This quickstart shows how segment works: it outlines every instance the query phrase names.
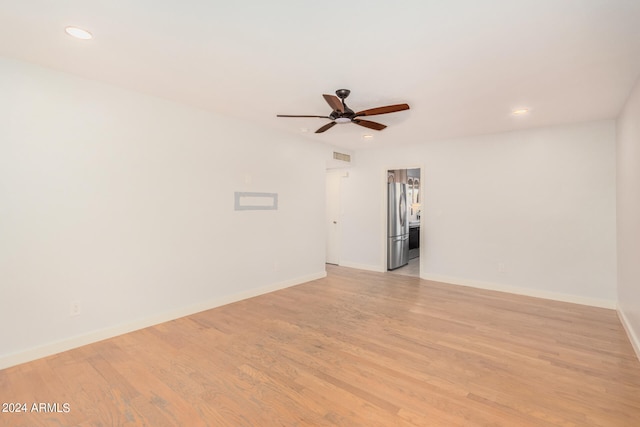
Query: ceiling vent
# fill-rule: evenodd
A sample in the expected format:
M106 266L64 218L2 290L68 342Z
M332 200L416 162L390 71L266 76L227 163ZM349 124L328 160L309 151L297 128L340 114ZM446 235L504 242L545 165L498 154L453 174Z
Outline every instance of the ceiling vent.
M342 161L347 162L351 162L351 156L348 154L336 152L333 152L333 159Z

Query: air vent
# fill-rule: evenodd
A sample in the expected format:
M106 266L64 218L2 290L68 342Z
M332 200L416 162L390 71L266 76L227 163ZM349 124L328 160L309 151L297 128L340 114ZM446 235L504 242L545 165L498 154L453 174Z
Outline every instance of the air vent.
M333 152L333 158L336 160L338 160L346 162L351 162L351 156L347 154L337 152Z

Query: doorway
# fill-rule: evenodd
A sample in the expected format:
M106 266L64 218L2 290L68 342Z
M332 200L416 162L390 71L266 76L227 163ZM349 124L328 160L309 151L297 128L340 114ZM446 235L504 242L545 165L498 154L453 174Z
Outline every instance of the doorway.
M345 172L337 170L328 170L326 174L326 258L326 264L340 265L340 260L341 229L340 208L341 186L341 179Z
M420 254L422 199L421 168L408 168L406 169L390 169L386 171L387 177L387 190L385 194L387 209L386 247L387 251L387 271L393 274L397 274L416 277L420 277Z

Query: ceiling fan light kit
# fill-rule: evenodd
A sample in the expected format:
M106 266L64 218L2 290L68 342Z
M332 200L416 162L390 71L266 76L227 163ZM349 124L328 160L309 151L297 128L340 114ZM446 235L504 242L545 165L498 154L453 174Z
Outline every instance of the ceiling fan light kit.
M328 116L312 115L277 115L277 117L284 117L307 118L312 117L329 119L332 121L315 131L315 133L322 133L337 124L352 123L371 129L380 131L386 128L387 126L376 122L360 119L358 117L377 115L391 113L410 109L409 104L398 104L374 108L355 112L346 105L345 100L350 94L350 90L346 89L338 89L335 95L329 95L325 94L322 96L333 110Z

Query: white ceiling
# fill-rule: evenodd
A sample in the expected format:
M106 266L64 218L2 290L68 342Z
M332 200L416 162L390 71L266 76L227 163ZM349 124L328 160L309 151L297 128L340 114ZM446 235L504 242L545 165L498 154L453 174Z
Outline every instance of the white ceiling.
M0 54L225 114L345 148L354 149L424 141L616 117L640 73L640 0L399 0L391 1L217 0L0 0ZM401 102L409 102L412 110L368 118L390 126L379 133L353 124L339 125L320 135L312 133L327 121L322 119L275 118L276 114L329 114L331 110L320 95L340 88L352 89L347 103L354 111ZM68 24L86 28L95 35L92 41L78 41L63 33ZM527 117L513 117L509 111L519 107L531 108ZM374 139L362 140L364 133L374 134Z

